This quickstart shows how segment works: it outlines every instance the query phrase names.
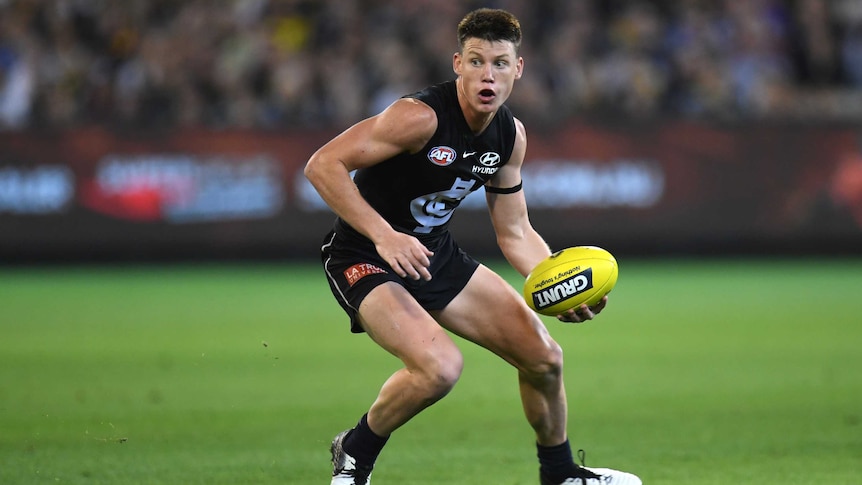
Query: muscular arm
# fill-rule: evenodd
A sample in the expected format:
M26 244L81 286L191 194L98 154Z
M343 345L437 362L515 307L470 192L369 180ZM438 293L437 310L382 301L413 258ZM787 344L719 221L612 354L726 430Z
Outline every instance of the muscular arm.
M516 270L525 276L540 262L551 254L548 245L535 230L529 220L526 203L523 190L510 194L498 194L486 192L486 198L499 245L505 257ZM525 130L521 122L516 119L516 140L512 155L509 161L488 184L500 188L512 187L521 182L521 171L526 149L526 139ZM556 317L565 322L582 322L593 318L602 311L607 303L607 295L592 308L584 304L577 308L573 308Z
M547 244L535 230L529 221L526 203L523 190L510 194L486 193L486 198L499 247L510 264L520 273L525 276L543 259L552 254ZM507 164L502 167L488 184L500 188L512 187L521 182L521 171L526 149L526 134L522 123L516 119L516 139L512 155Z
M367 202L361 195L350 177L350 171L374 165L403 152L414 152L422 148L436 130L436 115L430 107L414 99L399 99L380 114L362 121L346 130L314 153L307 163L304 171L305 175L331 209L352 227L373 241L378 252L400 276L431 279L427 269L431 252L412 236L395 231Z

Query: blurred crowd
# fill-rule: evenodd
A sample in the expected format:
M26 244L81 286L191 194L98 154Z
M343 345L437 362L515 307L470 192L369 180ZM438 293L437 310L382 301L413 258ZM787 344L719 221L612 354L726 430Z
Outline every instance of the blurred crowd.
M574 117L616 120L636 120L675 117L728 121L773 120L862 121L862 0L487 0L95 0L0 0L0 129L53 128L90 124L140 128L206 127L229 128L343 127L384 108L399 96L452 77L452 55L457 48L455 28L464 13L478 6L505 8L520 17L524 34L521 50L527 69L509 102L518 117L531 123L550 125Z

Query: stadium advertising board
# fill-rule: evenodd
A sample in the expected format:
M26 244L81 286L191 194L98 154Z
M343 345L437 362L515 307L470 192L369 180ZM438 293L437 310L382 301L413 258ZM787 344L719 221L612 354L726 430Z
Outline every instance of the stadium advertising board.
M593 243L620 252L768 252L818 249L824 252L862 248L862 157L857 130L850 128L816 128L799 126L726 128L667 122L644 129L618 129L577 124L549 133L531 134L523 176L532 221L554 247ZM51 258L270 257L312 257L334 217L302 175L302 167L313 151L333 135L329 132L223 132L189 131L141 135L114 133L101 129L79 129L55 133L0 133L0 253L5 261ZM481 190L464 199L451 225L466 248L478 253L497 254Z

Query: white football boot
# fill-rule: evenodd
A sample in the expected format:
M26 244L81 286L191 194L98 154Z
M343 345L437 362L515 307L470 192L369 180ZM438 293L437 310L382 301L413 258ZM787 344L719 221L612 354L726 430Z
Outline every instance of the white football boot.
M552 481L544 476L540 474L541 485L643 485L640 478L630 473L604 468L595 468L579 467L575 475L567 478L561 482Z
M342 445L345 438L351 430L347 430L338 434L333 440L331 446L332 463L333 467L331 485L370 485L370 477L372 472L373 466L368 466L356 465L356 460L345 452Z

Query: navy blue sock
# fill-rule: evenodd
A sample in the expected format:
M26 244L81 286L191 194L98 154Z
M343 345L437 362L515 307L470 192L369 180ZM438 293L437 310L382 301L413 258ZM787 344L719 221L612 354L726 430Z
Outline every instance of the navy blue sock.
M567 439L564 443L554 446L544 446L537 444L537 453L540 464L540 469L543 475L555 479L565 479L575 466L569 442Z
M348 434L343 443L343 447L346 453L354 458L360 463L369 465L374 463L389 437L382 437L373 432L368 425L367 418L367 414L364 414L354 429Z

